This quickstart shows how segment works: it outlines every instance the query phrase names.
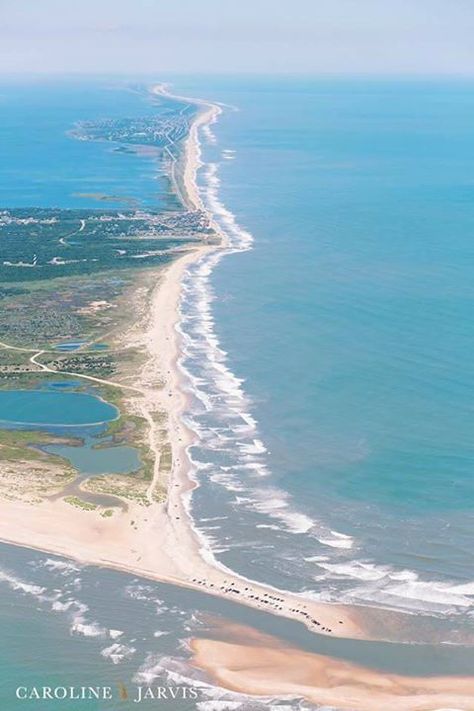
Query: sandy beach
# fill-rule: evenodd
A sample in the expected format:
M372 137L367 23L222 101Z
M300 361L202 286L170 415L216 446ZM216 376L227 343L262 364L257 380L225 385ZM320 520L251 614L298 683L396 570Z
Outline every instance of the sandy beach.
M227 248L225 234L219 245L201 245L185 253L166 268L157 272L156 283L151 299L149 317L139 338L147 350L147 361L134 380L123 386L129 410L139 414L149 423L149 445L154 457L154 475L147 492L149 507L129 503L126 511L117 512L110 518L101 517L100 513L72 507L62 500L44 501L33 506L23 501L0 501L0 537L2 541L55 553L88 563L116 568L155 580L179 584L297 620L317 632L339 636L358 637L364 635L350 609L345 606L322 604L245 579L211 560L209 552L202 556L202 546L186 508L187 495L196 484L189 477L190 468L186 448L193 440L193 434L182 424L182 414L186 404L183 376L177 366L180 344L176 326L180 318L179 310L181 281L187 267L215 250ZM192 125L186 142L183 181L188 204L195 209L203 209L196 183L196 174L200 164L199 129L215 119L221 110L218 106L197 101L201 109ZM159 428L154 413L164 409L168 416L168 433L172 450L172 470L168 484L167 503L156 502L152 494L161 481ZM158 94L167 94L161 85L151 90ZM111 384L99 378L88 378L99 383Z
M474 708L474 681L472 677L411 677L374 671L352 663L325 656L309 653L284 645L276 638L256 632L248 627L229 624L226 628L226 636L233 637L233 641L196 639L191 642L194 664L211 675L214 681L231 690L259 696L284 696L303 698L312 703L328 705L356 711L470 711Z
M147 351L146 364L124 388L128 408L148 421L150 450L154 456L153 476L147 491L148 507L132 502L109 517L73 507L63 500L49 500L33 505L24 501L0 501L0 541L65 556L83 563L113 568L153 580L188 587L300 622L314 632L341 637L363 639L374 638L361 623L358 609L342 605L317 602L298 594L279 590L242 577L213 560L209 551L205 551L187 510L188 497L196 484L190 477L191 464L186 451L195 436L183 423L183 412L187 405L184 377L178 367L180 344L177 328L180 318L180 299L182 278L190 264L228 246L223 235L221 245L203 244L186 252L163 270L157 271L148 317L139 338ZM369 711L383 709L429 710L442 707L474 709L472 679L458 679L453 690L453 679L409 680L380 674L348 664L280 646L277 640L260 637L250 629L247 633L254 645L200 639L192 641L194 663L226 687L253 694L288 694L302 696L313 702ZM201 110L193 124L186 142L186 159L183 178L188 204L196 209L203 209L196 181L200 158L198 130L215 119L220 107L201 102ZM155 414L164 409L168 416L168 434L172 452L172 469L169 476L167 502L157 501L154 493L161 482L159 424ZM155 93L164 93L163 87L155 87ZM292 665L288 667L288 655L291 651ZM97 378L90 378L98 382L111 383Z
M201 246L175 261L160 275L153 296L148 327L143 336L150 354L146 365L133 384L128 386L131 407L150 423L150 447L155 454L154 476L149 488L149 506L145 507L130 502L126 511L117 512L110 518L101 517L99 513L72 507L62 500L48 501L33 505L20 501L0 501L0 537L2 541L63 555L81 562L111 567L152 579L194 588L244 604L298 620L315 631L342 636L358 637L363 633L345 606L321 604L247 580L224 568L210 563L201 553L201 546L186 509L186 493L196 485L190 478L186 447L193 441L193 434L182 424L181 415L187 403L178 366L179 346L175 325L179 319L179 302L181 278L188 265L216 247ZM152 492L160 480L160 443L153 413L162 407L167 410L169 421L169 436L173 453L173 465L166 503L153 501ZM158 373L165 382L164 387L156 387Z

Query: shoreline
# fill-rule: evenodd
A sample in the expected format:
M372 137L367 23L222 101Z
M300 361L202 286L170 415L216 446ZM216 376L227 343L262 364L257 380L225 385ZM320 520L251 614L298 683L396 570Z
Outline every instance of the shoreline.
M127 401L132 411L138 412L149 423L149 445L155 459L153 477L147 492L149 505L144 507L128 502L128 510L105 519L94 512L75 509L62 500L48 501L32 506L22 501L0 501L0 541L64 556L85 563L113 568L153 580L181 585L299 621L315 632L344 637L362 638L365 634L355 619L356 613L349 606L314 602L296 593L292 593L250 580L227 569L216 561L209 562L202 554L202 544L187 511L186 498L198 484L188 475L192 464L188 461L187 449L196 436L182 421L187 399L183 374L178 366L181 281L188 266L213 253L230 248L226 235L217 228L222 241L219 245L202 245L192 248L165 268L157 272L157 284L152 294L148 322L142 335L148 351L147 363L132 386L128 385ZM199 195L196 178L200 163L199 128L212 122L221 110L219 106L200 100L191 100L203 108L193 122L186 140L183 179L188 202L196 209L204 209ZM169 436L172 452L172 469L169 476L167 501L163 504L153 500L153 492L160 479L160 453L157 424L153 416L158 407L167 411ZM152 92L175 97L159 85L152 88ZM156 388L157 375L165 379L164 388Z
M187 448L197 440L197 435L182 422L187 402L185 377L179 365L181 335L177 332L181 318L180 309L181 281L189 265L217 252L225 252L230 246L228 236L214 223L214 217L203 204L198 190L197 179L201 153L199 134L199 128L214 122L223 110L219 106L201 99L192 99L170 93L165 86L160 84L152 88L152 93L191 102L204 108L197 114L185 143L185 165L183 173L183 183L189 201L194 209L206 211L221 240L218 245L199 247L190 255L176 261L177 282L160 290L165 301L170 288L177 290L174 307L172 330L168 340L172 343L172 353L168 356L169 388L175 398L168 412L170 420L169 431L173 451L179 455L174 457L166 505L169 519L176 540L181 542L180 551L185 551L200 561L201 578L195 589L225 597L223 588L227 588L228 594L236 601L278 614L283 613L278 608L283 600L294 607L294 612L288 609L284 615L300 621L315 632L355 637L363 636L362 631L349 614L349 606L317 603L298 595L247 579L214 560L210 563L203 558L201 543L184 500L199 484L188 475L192 467ZM159 322L159 315L162 310L155 301L154 308L156 315L155 322ZM255 595L268 600L254 603ZM247 598L239 597L247 590ZM158 290L157 301L162 300ZM345 634L340 634L342 624ZM326 619L324 623L315 618ZM220 580L213 580L219 574ZM177 267L179 261L183 268ZM218 585L220 592L215 591ZM179 511L179 519L175 514Z
M379 671L356 663L317 653L307 652L283 643L277 638L242 625L228 625L216 638L195 638L191 640L192 663L202 671L206 672L215 683L231 691L257 697L275 697L293 699L305 699L311 703L352 711L437 711L474 711L474 678L470 676L413 676Z
M200 159L201 153L199 137L199 127L214 123L222 112L220 106L201 99L192 99L170 93L166 84L157 84L150 88L150 94L186 101L197 106L201 106L205 110L199 111L191 125L188 135L184 143L184 153L183 184L187 197L182 199L193 209L208 212L204 207L198 190L197 179L197 172L201 164ZM217 230L225 245L226 236L221 230ZM209 215L212 221L213 216Z
M157 271L145 326L140 331L140 341L147 349L146 364L126 390L126 409L141 415L149 424L149 448L154 457L153 476L147 490L148 507L127 501L127 508L104 518L98 512L79 510L60 498L32 505L24 501L0 500L0 540L5 543L65 557L83 564L111 569L160 583L171 584L210 595L301 623L313 633L360 640L389 640L389 625L371 626L363 616L368 607L314 601L301 594L277 589L235 573L216 560L204 546L188 510L190 494L199 484L192 476L188 449L198 438L182 419L188 404L186 375L180 367L181 337L179 330L182 281L190 266L217 253L226 254L233 248L225 234L216 226L222 242L192 246L168 266ZM195 638L189 640L191 662L219 686L250 695L302 697L312 702L363 711L398 710L401 704L406 711L434 711L442 706L474 711L472 677L455 677L461 689L453 688L453 679L440 676L410 678L378 671L326 655L306 652L248 627L234 635L234 626L225 623L227 640ZM185 144L182 181L189 209L204 210L215 223L198 194L197 175L200 165L199 129L215 120L221 110L218 106L197 99L202 108L191 125ZM156 416L158 410L166 411L168 419L167 429L172 452L172 465L167 484L167 501L162 503L153 498L157 487L161 482L159 425ZM174 97L160 86L152 91Z

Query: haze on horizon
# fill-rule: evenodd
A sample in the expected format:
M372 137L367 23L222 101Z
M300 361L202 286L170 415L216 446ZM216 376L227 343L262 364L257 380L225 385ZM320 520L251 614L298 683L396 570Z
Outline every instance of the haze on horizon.
M241 0L235 3L219 0L61 0L0 0L0 73L142 73L287 72L355 74L474 74L474 8L472 0L275 0Z

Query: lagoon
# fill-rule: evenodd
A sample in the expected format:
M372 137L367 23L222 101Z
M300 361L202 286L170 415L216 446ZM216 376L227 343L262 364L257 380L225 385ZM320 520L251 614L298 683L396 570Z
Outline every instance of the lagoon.
M11 391L0 391L0 423L46 426L50 425L65 426L81 426L101 423L116 419L119 413L116 407L88 393L39 390L13 390Z
M69 460L82 476L87 475L114 474L129 474L137 471L142 467L137 448L126 446L114 446L97 447L97 441L92 438L87 438L83 446L79 447L67 445L50 445L43 447L46 452L60 456Z

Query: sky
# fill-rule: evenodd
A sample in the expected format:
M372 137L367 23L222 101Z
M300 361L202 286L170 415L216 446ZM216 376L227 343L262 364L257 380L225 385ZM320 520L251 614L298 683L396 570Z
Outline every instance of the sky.
M220 73L224 72L342 74L474 74L474 0L0 0L0 73L158 73Z

